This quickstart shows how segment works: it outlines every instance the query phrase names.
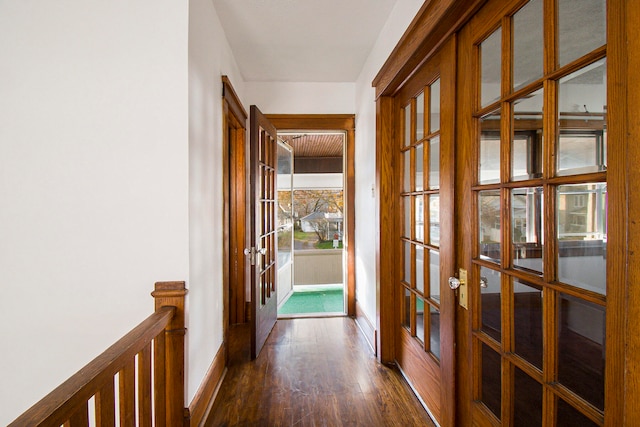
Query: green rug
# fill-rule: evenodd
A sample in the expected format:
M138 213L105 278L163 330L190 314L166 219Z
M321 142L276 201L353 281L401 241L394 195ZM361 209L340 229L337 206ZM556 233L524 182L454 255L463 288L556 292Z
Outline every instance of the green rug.
M344 312L343 290L339 289L305 290L301 291L295 291L278 311L279 314L296 314L319 313L340 313Z

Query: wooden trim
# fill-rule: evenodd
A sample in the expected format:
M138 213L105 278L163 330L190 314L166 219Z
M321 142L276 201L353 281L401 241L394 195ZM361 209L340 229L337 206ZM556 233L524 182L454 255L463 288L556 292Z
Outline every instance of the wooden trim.
M346 138L345 161L346 165L345 184L345 190L346 198L345 202L347 219L346 220L346 238L344 242L344 246L347 253L347 316L356 316L356 307L355 296L356 290L355 267L355 116L351 114L331 114L327 115L309 114L300 115L290 114L266 114L266 118L278 129L285 130L341 130L346 132Z
M231 83L229 78L225 75L222 76L223 91L222 96L224 100L228 103L231 110L238 120L242 122L247 120L248 115L241 102Z
M185 409L185 427L201 427L207 419L216 397L227 371L225 360L225 356L227 353L226 343L223 343L220 347L209 368L200 386L188 408Z
M484 4L486 0L444 0L440 1L426 1L374 79L372 84L376 89L376 98L385 95L393 95L396 89L402 86L422 64L432 56L451 35L458 31L467 20Z
M362 332L373 352L377 355L377 332L374 326L362 308L357 300L355 303L355 321L358 326Z

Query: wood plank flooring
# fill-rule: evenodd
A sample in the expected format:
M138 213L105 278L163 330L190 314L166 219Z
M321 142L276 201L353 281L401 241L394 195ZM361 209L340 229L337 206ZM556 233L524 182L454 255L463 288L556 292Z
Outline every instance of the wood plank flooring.
M352 319L345 317L330 318L279 319L259 356L253 363L249 359L249 327L237 326L231 329L229 368L205 426L371 426L435 426L397 370L380 364L375 357Z

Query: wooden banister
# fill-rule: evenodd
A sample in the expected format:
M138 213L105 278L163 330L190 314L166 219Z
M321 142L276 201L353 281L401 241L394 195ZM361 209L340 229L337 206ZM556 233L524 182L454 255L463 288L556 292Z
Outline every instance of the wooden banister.
M153 294L155 301L155 312L113 345L12 422L8 427L47 426L87 427L90 414L89 400L95 396L95 416L97 426L114 426L118 410L121 426L134 426L137 406L140 427L151 426L154 415L157 427L182 425L184 400L184 298L187 292L184 282L157 282ZM152 382L154 387L155 416L152 412L151 394ZM119 388L115 389L115 377L118 373ZM120 406L116 409L116 392ZM136 403L136 382L138 391L138 398ZM152 353L154 358L152 371Z

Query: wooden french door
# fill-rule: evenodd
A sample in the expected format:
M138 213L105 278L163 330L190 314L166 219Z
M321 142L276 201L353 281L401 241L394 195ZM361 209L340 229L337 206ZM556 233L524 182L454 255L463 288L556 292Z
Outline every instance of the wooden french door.
M402 226L397 232L397 242L401 259L396 265L395 281L396 319L395 327L396 343L395 359L401 370L425 403L432 417L443 425L454 425L454 366L454 336L456 296L448 284L448 278L454 275L455 250L454 223L454 144L455 42L451 41L444 46L439 54L429 60L395 97L397 139L396 156L402 166L402 178L397 182Z
M458 202L467 199L468 205L459 204L464 228L459 259L470 269L471 303L470 366L467 379L472 385L471 408L473 424L513 426L603 426L605 421L605 386L607 305L607 219L610 201L607 190L607 121L607 89L606 0L491 0L470 21L459 34L458 143L469 167L459 170L458 177L463 186Z
M263 115L257 107L252 105L250 111L250 200L249 204L250 220L250 247L245 250L245 254L249 256L251 265L251 272L249 280L251 280L251 355L254 360L258 355L277 320L277 268L276 229L277 193L276 186L277 164L277 133L275 128Z

